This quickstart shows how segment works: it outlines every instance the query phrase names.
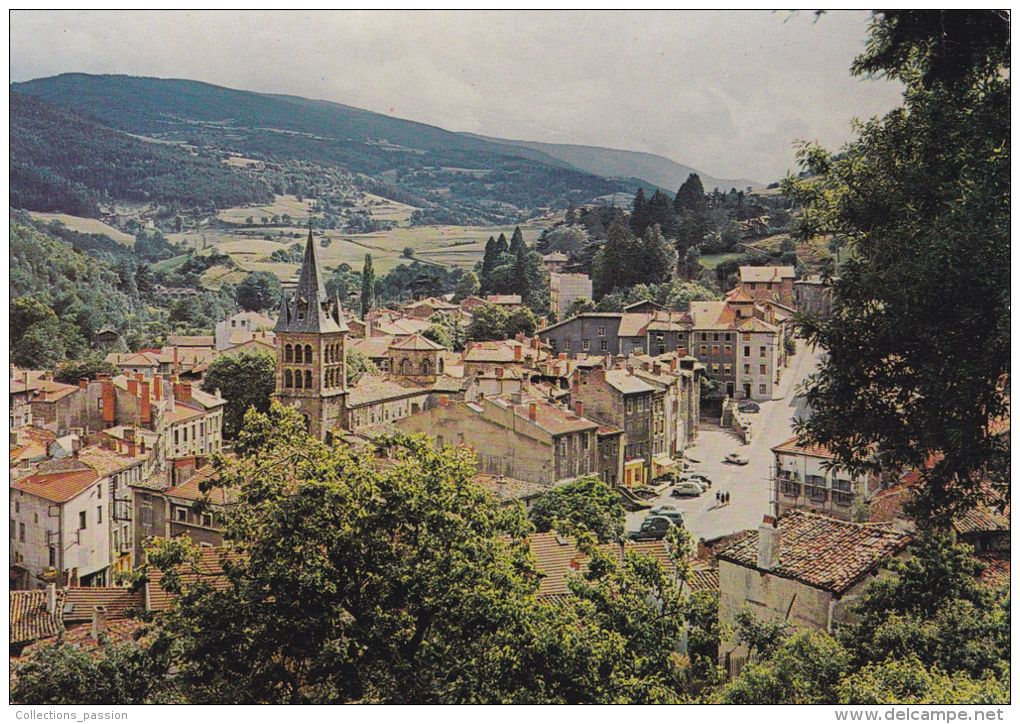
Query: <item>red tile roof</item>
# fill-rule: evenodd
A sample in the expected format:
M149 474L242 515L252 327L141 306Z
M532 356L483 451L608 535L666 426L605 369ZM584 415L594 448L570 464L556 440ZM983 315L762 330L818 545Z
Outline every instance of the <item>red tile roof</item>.
M217 471L213 465L206 465L198 470L194 475L184 482L165 491L165 496L192 501L202 500L205 496L200 487L202 483L216 479ZM236 502L238 493L237 489L225 489L221 487L214 487L209 492L209 501L215 505L230 505Z
M82 469L44 473L35 473L19 480L12 481L9 487L58 503L66 502L85 491L99 479L99 475L90 468L82 466Z
M237 555L221 547L216 548L204 548L200 550L197 566L183 565L178 567L181 584L192 585L200 579L207 582L217 590L225 590L229 584L223 569L224 560L236 559ZM161 612L171 607L174 596L162 588L160 584L164 573L151 565L147 570L146 597L146 608L151 611Z
M834 455L826 446L811 444L801 444L798 437L795 436L770 449L775 453L784 453L802 455L826 459L835 459Z
M59 615L63 604L63 593L57 591L56 613L49 613L46 609L48 591L41 590L18 590L9 592L10 602L9 614L10 618L10 645L21 644L58 635L64 629Z
M777 565L768 574L798 581L815 588L838 594L844 593L867 575L878 570L885 560L897 554L909 543L910 537L882 524L867 524L853 523L801 511L791 511L780 519L778 525L780 536ZM718 559L756 570L758 558L758 531L752 531L749 535L716 553Z
M544 400L535 400L512 405L516 417L531 422L530 415L531 404L534 404L536 416L534 422L538 427L552 435L556 435L587 430L596 430L598 426L595 422L579 416L573 412L564 409ZM505 407L511 404L498 398L495 403Z
M122 587L71 587L64 589L65 599L65 607L63 613L64 623L71 623L91 621L96 606L105 606L107 620L112 621L127 618L130 612L139 611L144 608L144 599L141 591L135 591Z
M974 554L975 556L985 567L979 578L980 584L990 587L996 587L1010 584L1010 551L989 551Z
M528 539L529 548L536 561L538 569L542 575L539 587L539 596L560 596L569 593L568 580L572 575L585 573L589 558L577 548L575 542L554 532L534 533ZM635 543L627 543L624 550L629 553L645 555L656 559L670 575L675 575L677 571L664 541L646 541ZM696 584L692 582L691 586L697 590L711 582L711 573L705 578L702 574L708 566L702 562L691 561L699 571ZM600 551L613 557L618 561L622 559L621 545L611 543L598 546ZM716 582L719 576L715 573Z

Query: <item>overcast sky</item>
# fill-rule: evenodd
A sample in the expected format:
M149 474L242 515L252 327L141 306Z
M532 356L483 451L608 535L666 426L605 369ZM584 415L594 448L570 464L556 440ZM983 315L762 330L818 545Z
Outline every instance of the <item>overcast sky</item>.
M715 176L774 180L794 166L793 141L810 139L834 148L851 137L850 120L883 113L897 103L901 89L891 81L852 78L847 68L863 47L867 17L864 12L830 12L816 21L812 13L760 12L505 13L435 12L25 12L11 13L11 71L14 82L66 72L114 73L195 79L237 88L326 99L460 131L517 139L602 146L657 153Z

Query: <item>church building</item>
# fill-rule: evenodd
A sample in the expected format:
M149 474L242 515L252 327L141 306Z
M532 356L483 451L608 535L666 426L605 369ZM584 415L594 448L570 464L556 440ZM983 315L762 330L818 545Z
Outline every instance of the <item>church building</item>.
M338 296L327 297L323 277L316 254L316 248L310 228L297 287L289 298L285 296L275 328L276 340L276 397L282 404L296 408L303 415L309 434L329 442L333 430L342 426L348 388L346 378L346 341L348 330Z

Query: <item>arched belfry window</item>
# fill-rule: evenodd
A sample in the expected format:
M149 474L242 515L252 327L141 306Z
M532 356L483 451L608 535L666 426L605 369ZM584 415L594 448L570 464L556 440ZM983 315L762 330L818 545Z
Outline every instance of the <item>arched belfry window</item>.
M294 385L296 388L300 389L303 387L302 382L302 376L300 370L295 370Z
M284 362L293 362L293 347L291 344L287 344L284 349L285 349Z
M303 349L301 345L296 345L294 348L294 362L299 363L303 363Z
M284 388L291 388L293 385L293 377L292 373L290 369L286 369L284 372Z
M424 359L421 364L421 372L423 376L427 376L431 374L431 364L428 359Z
M305 379L305 388L308 389L312 388L312 374L310 370L306 370L304 375Z
M313 358L311 345L305 345L304 352L305 359L304 360L305 363L311 363Z

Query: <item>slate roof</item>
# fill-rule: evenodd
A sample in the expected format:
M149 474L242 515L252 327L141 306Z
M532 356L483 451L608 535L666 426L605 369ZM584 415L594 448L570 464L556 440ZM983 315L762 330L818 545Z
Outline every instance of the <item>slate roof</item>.
M796 277L796 272L794 266L743 266L739 267L740 282L778 282L788 278L792 279Z
M82 464L80 469L68 470L53 472L39 472L11 482L10 487L42 498L52 502L61 503L69 501L86 490L100 478L96 471Z
M63 593L57 590L56 612L50 613L46 611L47 592L44 588L37 590L17 590L9 592L10 607L9 612L9 636L11 645L17 645L58 635L63 629L60 613L63 607Z
M136 591L123 587L69 587L64 590L65 601L62 615L64 624L91 621L96 606L106 607L106 616L108 621L118 620L127 618L129 613L142 610L144 606L144 598L141 590Z
M348 330L338 297L329 298L325 289L323 276L319 264L311 227L306 243L303 261L297 285L291 298L283 300L279 316L274 329L275 332L314 333L343 332ZM299 314L299 308L303 305L307 306L303 318Z
M909 542L911 536L896 531L887 525L853 523L802 511L791 511L780 519L778 525L780 536L777 565L771 571L762 571L778 577L794 580L818 589L841 595L869 574L879 569L885 560L899 553ZM716 558L758 571L758 531L754 530L745 537L717 552Z

